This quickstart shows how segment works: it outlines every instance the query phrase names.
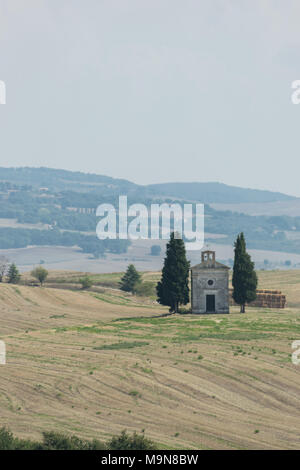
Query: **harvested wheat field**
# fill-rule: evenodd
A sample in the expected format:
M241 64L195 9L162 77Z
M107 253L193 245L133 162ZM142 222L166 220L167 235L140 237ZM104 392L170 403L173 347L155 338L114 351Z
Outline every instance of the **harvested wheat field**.
M300 447L300 367L291 363L291 342L300 338L300 309L290 308L280 311L249 308L242 316L235 307L230 315L182 315L160 316L167 313L167 309L125 296L120 291L98 294L94 292L75 292L67 290L2 284L0 288L0 338L7 344L7 364L0 366L0 405L1 425L6 425L20 437L38 438L42 430L53 430L73 433L86 438L96 437L104 440L124 429L145 433L156 442L158 448L187 449L295 449Z

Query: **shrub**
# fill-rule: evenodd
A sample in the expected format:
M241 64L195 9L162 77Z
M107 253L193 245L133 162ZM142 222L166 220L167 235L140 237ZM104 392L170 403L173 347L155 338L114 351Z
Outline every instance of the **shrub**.
M135 432L131 437L124 429L119 436L114 436L108 443L108 449L111 450L155 450L154 444L151 440L147 439L144 435L139 435Z
M76 436L68 436L60 433L54 432L44 432L43 435L42 450L101 450L105 449L105 445L97 440L89 441L81 439Z
M0 449L3 450L13 450L14 448L14 438L12 433L4 427L3 426L0 430Z
M187 308L181 307L178 309L178 313L181 314L191 314L192 312L191 308Z
M133 390L129 392L129 395L133 397L139 397L139 398L141 397L140 393L136 390Z
M79 279L79 281L82 287L82 289L86 289L90 288L93 284L93 283L90 277L86 276L84 277Z
M38 266L33 270L31 272L31 276L35 278L39 281L41 286L42 286L46 279L48 275L48 271L44 268L42 266Z
M0 428L0 450L155 450L154 443L143 435L139 435L135 432L131 437L125 430L120 435L114 436L106 443L104 443L95 439L90 441L74 436L69 436L65 434L53 431L43 432L43 436L40 442L16 438L10 430L4 427Z
M3 427L0 430L0 450L35 450L39 448L39 444L33 441L19 439L14 437L12 433L7 429L7 428Z
M136 294L147 297L154 296L155 296L156 292L155 288L155 284L153 282L147 281L148 282L143 282L139 284L137 284L136 289Z

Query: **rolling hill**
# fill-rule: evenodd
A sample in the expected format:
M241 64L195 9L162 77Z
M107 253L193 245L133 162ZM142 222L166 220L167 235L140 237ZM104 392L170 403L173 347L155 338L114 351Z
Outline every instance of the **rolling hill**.
M34 188L46 187L51 191L60 191L95 192L99 194L103 193L104 191L115 194L129 194L133 197L169 197L179 199L197 201L204 203L259 203L279 201L289 201L297 198L277 192L266 191L232 186L216 182L166 183L146 185L139 185L123 179L118 179L102 175L42 167L38 168L27 167L11 168L0 167L0 182L7 182L18 185L28 185Z
M282 201L288 201L296 199L295 197L277 192L275 192L230 186L219 182L202 182L181 183L174 183L154 184L147 187L157 194L187 200L198 201L206 204L213 203L231 204L240 203L262 203Z
M166 309L123 294L118 291L99 294L92 292L74 292L67 290L0 284L0 337L7 345L7 365L1 366L0 397L1 423L10 427L18 437L39 438L43 430L54 430L78 435L87 438L105 439L123 430L143 432L157 443L158 449L299 449L300 417L300 390L299 367L291 363L291 342L298 337L300 317L299 308L280 311L248 309L245 315L240 315L234 307L230 315L193 316L189 315L159 316L166 313Z
M97 217L95 212L100 203L112 203L117 210L120 195L128 195L128 204L141 203L150 208L151 203L176 202L182 204L186 202L195 201L205 203L205 228L206 242L210 242L214 239L219 243L231 246L238 233L244 231L249 248L289 253L300 253L300 217L290 216L249 215L233 211L216 210L210 205L221 200L223 204L242 203L263 206L268 204L293 203L300 200L283 194L229 186L221 183L172 183L143 186L126 181L99 175L45 168L2 168L0 170L0 249L17 249L32 246L55 246L78 247L85 253L91 254L97 259L111 253L126 253L130 245L129 240L99 240L96 236Z

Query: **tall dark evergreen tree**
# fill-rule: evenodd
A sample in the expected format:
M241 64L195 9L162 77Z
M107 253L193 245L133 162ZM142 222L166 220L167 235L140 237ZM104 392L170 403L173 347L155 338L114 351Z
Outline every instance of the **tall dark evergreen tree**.
M138 272L133 264L130 264L127 269L125 273L121 279L120 285L120 289L124 291L129 292L135 293L138 286L141 282L141 276Z
M244 234L240 233L237 238L234 245L235 249L232 283L233 287L233 298L236 303L240 305L240 312L245 313L245 304L255 300L256 299L257 277L256 273L254 269L254 264L246 250L246 244Z
M7 276L8 278L8 283L10 283L17 284L20 280L21 276L15 264L13 262L9 267Z
M166 255L162 272L162 277L160 283L159 281L156 288L159 303L170 307L170 312L177 313L180 304L186 305L189 301L189 288L188 284L190 263L186 260L186 254L184 242L181 238L176 239L174 232L173 232L167 245Z

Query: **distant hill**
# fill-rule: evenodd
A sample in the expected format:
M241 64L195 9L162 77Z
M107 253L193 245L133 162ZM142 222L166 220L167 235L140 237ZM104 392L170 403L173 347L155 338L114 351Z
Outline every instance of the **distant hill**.
M261 203L292 200L297 198L280 193L268 191L236 187L217 182L199 183L196 182L192 183L168 183L148 185L147 188L157 194L188 200L197 201L208 204L211 203L225 203L229 204L240 203Z
M20 185L28 185L34 188L45 187L52 191L64 191L69 190L83 192L96 191L98 188L100 192L103 187L120 189L128 191L138 186L124 179L116 179L111 177L95 174L48 168L44 167L38 168L27 167L9 168L0 167L0 182L7 182Z
M237 203L261 203L292 200L297 198L276 192L236 187L216 182L212 182L202 183L198 182L184 183L167 183L147 185L139 185L124 179L118 179L102 175L42 167L40 168L23 167L17 168L8 168L0 167L0 183L8 183L16 185L27 185L35 188L45 187L52 191L73 191L83 193L93 192L93 193L109 195L127 194L142 199L146 197L150 199L160 197L196 201L202 202L207 204L212 203L232 204Z
M108 252L118 254L126 252L130 242L122 239L108 240L98 240L95 235L97 221L95 210L99 204L106 202L118 206L119 195L127 195L129 204L142 203L148 206L153 203L198 201L205 204L205 230L208 241L209 234L222 235L217 242L232 245L237 233L244 231L249 248L296 253L300 253L300 217L291 216L249 215L236 212L234 207L229 211L217 210L211 207L213 203L233 204L250 203L263 206L273 202L296 202L300 199L279 193L235 187L219 183L171 183L151 185L138 185L129 181L100 175L45 168L0 168L0 219L6 219L5 225L0 227L0 249L12 249L30 246L77 246L85 253L90 253L96 258L103 256ZM41 223L44 228L40 230Z

